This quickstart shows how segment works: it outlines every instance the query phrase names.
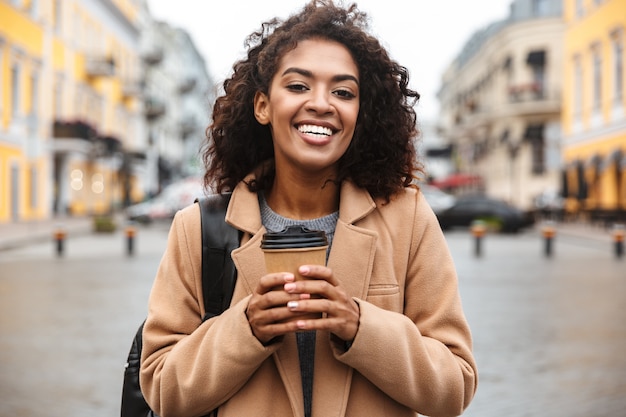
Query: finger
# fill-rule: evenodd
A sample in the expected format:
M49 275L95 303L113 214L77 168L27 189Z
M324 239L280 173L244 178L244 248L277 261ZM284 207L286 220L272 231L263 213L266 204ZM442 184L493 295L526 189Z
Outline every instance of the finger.
M324 280L319 279L306 279L293 282L284 284L284 289L286 293L291 294L300 295L301 299L304 295L308 298L333 298L337 297L333 293L336 287Z
M277 288L278 287L282 287L285 283L292 282L295 280L294 274L287 272L282 272L278 273L271 273L263 276L259 281L257 287L256 292L260 294L264 294Z
M336 335L344 340L352 340L357 332L360 315L358 304L349 298L339 301L335 301L327 299L312 298L289 301L287 307L295 313L319 314L321 318L309 320L300 318L297 322L297 328L301 330L327 330Z
M323 280L328 282L335 286L337 286L339 283L335 278L331 269L325 266L319 265L301 265L298 270L299 274L306 278L312 279Z

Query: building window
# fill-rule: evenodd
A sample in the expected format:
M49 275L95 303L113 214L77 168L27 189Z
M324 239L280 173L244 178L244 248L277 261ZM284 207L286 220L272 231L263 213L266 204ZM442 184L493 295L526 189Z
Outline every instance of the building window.
M584 1L582 0L576 0L576 16L577 18L581 18L584 17Z
M37 208L38 202L37 195L38 197L38 189L37 184L38 186L37 175L37 170L36 166L31 166L30 169L30 208Z
M583 69L581 61L580 56L575 56L573 66L574 69L572 91L573 102L572 105L574 118L580 118L582 113L582 103L583 81Z
M613 98L615 103L621 102L623 96L624 84L624 49L623 40L620 33L615 33L612 40L613 64Z
M545 75L546 53L544 50L537 50L529 52L526 61L531 68L533 80L532 90L535 98L543 98L545 94L544 88L545 86Z
M0 37L0 111L2 110L3 106L3 99L4 95L3 91L4 87L4 82L1 80L4 80L4 66L3 62L4 50L4 41L2 37Z
M38 19L39 15L39 1L37 0L31 0L30 3L30 14L33 19Z
M599 44L592 49L592 98L593 102L592 103L593 109L600 109L602 101L602 58L600 49Z
M30 107L31 105L30 114L33 116L37 116L39 112L39 77L37 73L33 73L31 77L31 102Z
M54 3L54 20L53 25L55 30L58 35L62 32L62 17L61 0L55 0Z
M14 63L11 68L11 101L12 117L19 115L20 103L20 68L18 63Z
M533 16L547 16L549 13L549 2L546 0L533 0L532 3L532 10Z
M543 137L539 137L531 140L530 142L531 146L532 158L532 173L536 175L540 175L544 174L545 170L545 145Z
M537 175L545 174L545 161L546 159L544 131L545 129L543 124L532 124L527 126L524 135L524 140L529 143L531 150L532 168L532 174Z
M53 107L52 112L53 114L53 118L58 120L61 119L62 115L63 91L63 83L61 79L57 79L54 86L53 99Z

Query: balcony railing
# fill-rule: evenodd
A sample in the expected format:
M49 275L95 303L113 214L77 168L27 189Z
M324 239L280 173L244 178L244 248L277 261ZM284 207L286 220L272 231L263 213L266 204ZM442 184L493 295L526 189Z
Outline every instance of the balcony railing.
M123 80L121 88L122 96L126 98L137 97L141 95L142 89L142 83L136 80Z
M53 124L53 138L75 138L87 140L93 140L97 135L96 129L86 122L80 120L70 121L55 120Z
M113 59L109 57L99 56L87 56L85 60L85 70L88 76L97 77L109 77L115 75L115 63Z
M148 65L157 65L163 60L164 54L162 49L154 47L142 53L142 60Z
M546 98L546 93L545 88L538 83L531 83L521 84L509 86L508 93L509 101L513 102L522 101L529 101L542 100Z
M166 110L165 104L160 100L156 98L152 97L147 99L144 104L145 111L145 115L148 120L153 120L165 114Z
M178 90L180 94L184 94L188 93L192 91L196 84L196 80L197 79L190 77L181 81L179 85Z

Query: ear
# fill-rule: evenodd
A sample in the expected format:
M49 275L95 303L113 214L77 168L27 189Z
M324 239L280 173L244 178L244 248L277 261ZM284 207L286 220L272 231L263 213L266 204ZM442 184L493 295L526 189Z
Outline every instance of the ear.
M269 124L269 98L264 92L256 91L254 99L254 113L255 117L260 124L265 125Z

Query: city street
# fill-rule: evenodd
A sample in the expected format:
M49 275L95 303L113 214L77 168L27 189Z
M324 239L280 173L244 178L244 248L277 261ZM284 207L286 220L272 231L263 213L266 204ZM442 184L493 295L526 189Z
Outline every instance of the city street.
M477 395L464 416L473 417L566 417L615 417L623 415L626 407L626 258L616 259L609 241L570 235L557 235L552 258L544 257L541 234L535 229L518 235L488 235L484 238L481 257L475 257L472 237L464 229L445 233L457 265L464 307L474 335L474 348L480 379ZM164 248L168 225L158 224L138 229L134 256L127 256L123 231L108 235L83 234L67 240L63 257L57 257L51 240L0 252L0 416L59 417L108 417L118 415L124 364L133 335L146 313L146 304L153 277Z

